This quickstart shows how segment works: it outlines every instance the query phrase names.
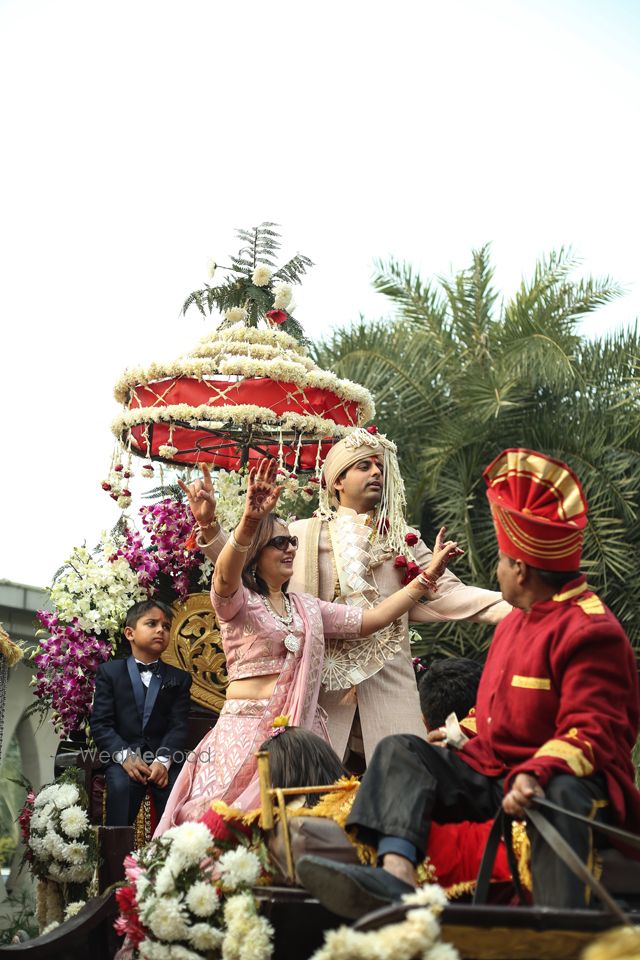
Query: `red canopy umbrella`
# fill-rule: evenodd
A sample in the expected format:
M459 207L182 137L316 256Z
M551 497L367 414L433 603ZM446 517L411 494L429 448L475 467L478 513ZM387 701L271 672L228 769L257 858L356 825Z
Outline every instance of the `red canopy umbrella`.
M250 327L242 323L216 330L202 339L193 352L169 364L126 371L116 387L115 396L124 406L112 428L124 448L147 459L176 464L208 463L219 469L236 470L264 456L278 457L282 465L294 471L316 470L333 441L373 418L375 406L368 390L320 369L297 340L280 330Z

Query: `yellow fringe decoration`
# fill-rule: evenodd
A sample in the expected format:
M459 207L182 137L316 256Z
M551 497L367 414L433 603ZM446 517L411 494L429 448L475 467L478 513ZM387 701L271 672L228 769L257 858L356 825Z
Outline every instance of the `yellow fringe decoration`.
M12 641L0 624L0 656L6 660L9 667L12 667L22 659L24 655L24 651L20 645Z

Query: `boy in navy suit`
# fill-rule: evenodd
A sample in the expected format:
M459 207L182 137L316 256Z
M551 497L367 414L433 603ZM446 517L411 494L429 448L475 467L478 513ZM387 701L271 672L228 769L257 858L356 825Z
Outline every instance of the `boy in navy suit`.
M159 658L168 646L173 613L166 604L155 600L138 602L127 613L124 634L131 646L131 657L104 662L98 667L90 727L92 736L100 752L107 757L106 782L107 786L106 821L107 826L131 825L135 819L147 789L151 790L157 815L161 816L185 755L192 675L162 662Z

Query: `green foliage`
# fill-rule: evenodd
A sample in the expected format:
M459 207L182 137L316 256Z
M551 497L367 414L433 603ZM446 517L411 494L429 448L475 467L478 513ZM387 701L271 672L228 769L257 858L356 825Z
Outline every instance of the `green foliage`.
M32 891L21 890L19 894L7 897L2 903L2 912L0 916L0 945L8 945L14 943L21 943L34 938L38 936L38 927L35 915L35 905Z
M231 266L219 268L231 273L217 285L205 284L203 288L190 293L182 307L183 316L191 306L195 306L204 317L215 309L224 314L233 307L246 310L246 325L254 327L261 321L269 322L266 313L274 307L274 282L294 284L300 283L306 271L313 263L309 258L301 254L297 254L277 269L275 258L281 245L277 225L270 222L265 222L249 230L238 230L237 235L243 244L237 254L230 257ZM285 309L287 319L279 328L299 341L306 343L301 324ZM267 284L257 285L253 282L253 273L260 264L268 267L272 273ZM219 327L229 326L238 321L225 317Z
M504 447L521 446L539 449L569 463L581 478L589 505L583 567L591 583L623 623L640 653L640 336L636 328L590 340L579 334L579 320L621 294L620 287L608 279L571 280L576 263L569 250L560 250L540 260L512 297L503 301L494 287L488 246L474 252L470 267L449 278L424 282L409 265L393 261L377 264L373 285L387 296L396 309L393 319L358 323L313 346L314 359L324 368L366 385L376 397L377 425L397 442L407 490L409 520L419 525L429 543L441 524L462 541L467 552L454 569L464 581L495 589L496 544L481 471ZM415 652L482 657L492 631L474 624L445 624L420 629L423 638Z

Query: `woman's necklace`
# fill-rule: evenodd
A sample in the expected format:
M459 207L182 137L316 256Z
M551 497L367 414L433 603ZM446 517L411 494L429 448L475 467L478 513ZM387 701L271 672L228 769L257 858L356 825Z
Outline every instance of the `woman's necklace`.
M300 649L300 640L291 632L291 628L293 621L293 613L290 601L286 594L282 594L285 610L285 615L279 614L271 602L268 596L263 595L262 598L267 609L276 620L289 631L284 639L284 645L290 652L295 653Z

